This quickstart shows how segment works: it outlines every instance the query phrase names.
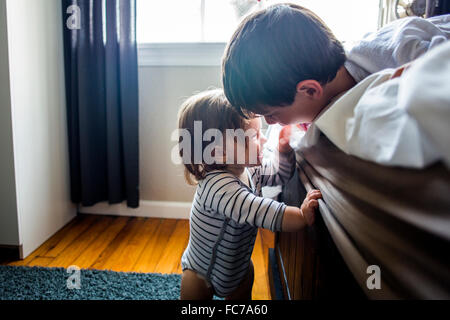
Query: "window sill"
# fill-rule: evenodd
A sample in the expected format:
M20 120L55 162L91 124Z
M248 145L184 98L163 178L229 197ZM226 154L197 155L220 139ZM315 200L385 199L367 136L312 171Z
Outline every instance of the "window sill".
M138 46L138 63L140 67L155 66L221 66L221 60L227 43L140 43Z

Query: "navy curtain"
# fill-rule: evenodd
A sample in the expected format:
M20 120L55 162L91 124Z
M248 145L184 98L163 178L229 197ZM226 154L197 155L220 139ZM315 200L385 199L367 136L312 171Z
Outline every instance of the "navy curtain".
M80 203L84 206L90 206L101 201L107 201L111 204L127 201L127 206L134 208L139 207L139 166L138 113L138 77L136 31L136 5L134 0L62 0L64 37L65 70L71 185L71 198L74 203Z
M448 0L426 0L426 17L430 17L447 14L450 13L450 1Z

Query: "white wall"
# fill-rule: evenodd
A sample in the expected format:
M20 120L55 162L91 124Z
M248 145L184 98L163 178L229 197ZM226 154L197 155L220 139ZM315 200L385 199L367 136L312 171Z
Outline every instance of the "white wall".
M13 126L14 152L20 239L25 257L77 215L76 208L69 200L69 169L66 112L63 59L62 13L60 0L7 0L8 34Z
M187 184L184 178L184 169L182 165L175 165L172 161L171 156L173 148L177 146L177 142L171 140L171 133L177 129L177 119L178 111L183 101L191 95L210 88L221 88L221 66L146 66L140 65L139 70L139 118L140 160L140 207L136 209L127 208L125 202L117 205L109 205L105 202L89 207L80 206L79 211L83 213L102 214L183 219L188 219L195 188Z
M171 159L172 149L177 146L177 142L171 140L171 134L177 127L177 117L179 108L185 99L195 93L214 87L221 87L221 66L139 66L139 103L140 175L140 207L136 209L127 208L125 202L115 205L109 205L105 202L89 207L80 207L79 211L83 213L167 218L180 219L188 219L195 188L187 184L185 180L182 165L175 165Z
M140 103L139 111L140 115L140 189L141 200L191 202L195 189L184 181L183 166L173 164L171 160L171 152L177 142L171 141L171 134L177 127L177 116L180 105L188 97L197 92L213 87L217 88L221 86L220 74L221 70L220 66L214 67L174 67L166 66L162 67L139 67Z

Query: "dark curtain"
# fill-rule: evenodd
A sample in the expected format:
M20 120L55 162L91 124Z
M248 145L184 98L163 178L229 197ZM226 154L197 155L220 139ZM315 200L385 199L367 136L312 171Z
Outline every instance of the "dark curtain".
M450 1L448 0L426 0L426 17L430 17L440 15L446 14L450 13Z
M127 206L134 208L139 207L139 151L138 128L138 79L136 29L136 3L132 0L62 0L65 68L71 185L71 198L74 203L80 203L84 206L90 206L101 201L107 201L111 204L127 201ZM67 11L73 4L79 8L80 23L78 27L70 26L68 20L75 16Z

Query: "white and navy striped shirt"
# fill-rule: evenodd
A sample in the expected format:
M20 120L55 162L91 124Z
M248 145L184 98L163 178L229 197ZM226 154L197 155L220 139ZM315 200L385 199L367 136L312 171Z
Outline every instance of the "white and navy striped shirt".
M261 187L266 186L281 185L287 182L294 172L295 164L294 151L287 154L281 154L272 161L258 167L246 168L249 177L250 189L234 175L226 171L211 171L198 184L191 210L190 219L190 236L188 245L181 258L182 270L190 269L196 272L213 286L216 295L223 297L227 296L236 289L247 273L258 229L260 227L280 232L282 219L286 205L271 199L261 197Z

